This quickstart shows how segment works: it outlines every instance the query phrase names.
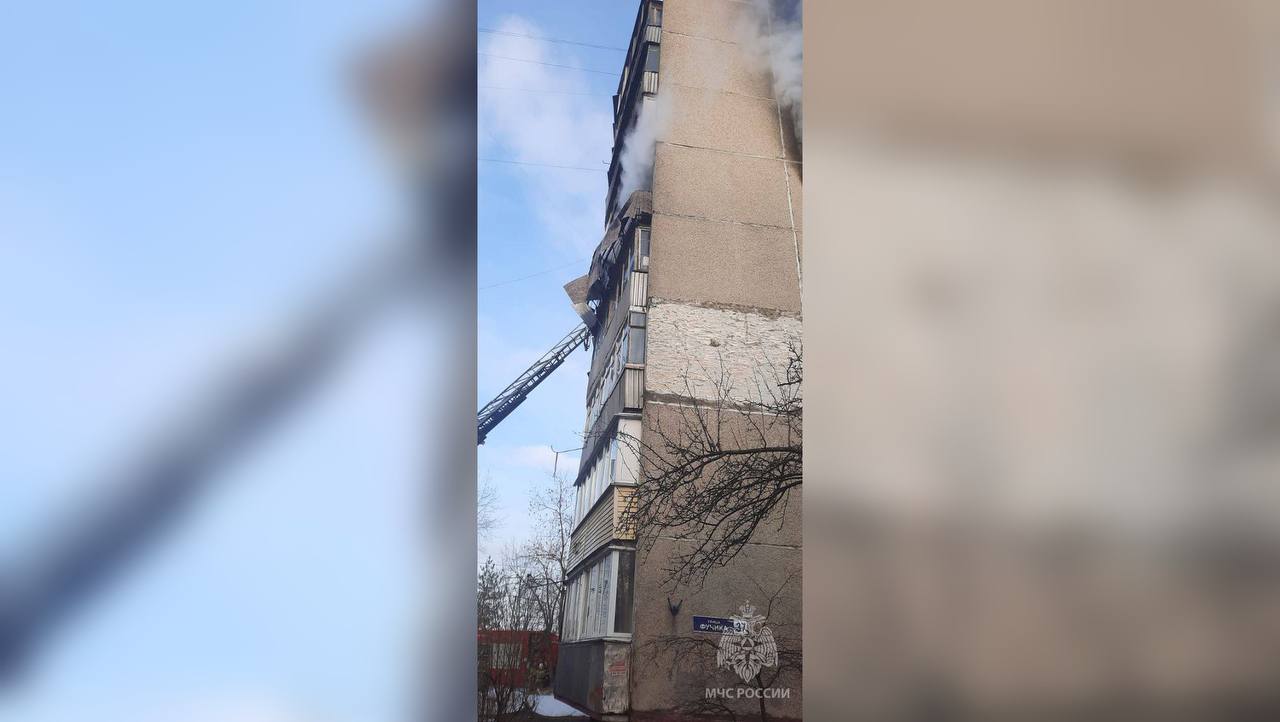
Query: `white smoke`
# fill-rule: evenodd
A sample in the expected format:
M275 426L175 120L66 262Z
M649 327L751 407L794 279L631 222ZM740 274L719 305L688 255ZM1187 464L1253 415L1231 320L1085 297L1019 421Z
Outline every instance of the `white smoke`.
M752 4L754 12L754 25L746 29L744 44L755 51L758 59L770 69L775 97L783 109L789 112L793 124L795 140L803 142L803 25L801 0L754 0Z
M615 199L615 209L622 206L634 191L651 188L655 155L656 141L668 128L671 115L669 97L660 93L655 97L643 101L635 124L625 137L619 157L621 168L621 179L618 193Z

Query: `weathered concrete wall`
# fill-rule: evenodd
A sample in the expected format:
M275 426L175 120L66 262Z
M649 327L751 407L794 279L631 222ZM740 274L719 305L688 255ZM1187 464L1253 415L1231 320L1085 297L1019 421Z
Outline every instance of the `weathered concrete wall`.
M751 4L734 0L671 0L665 4L660 100L668 117L655 149L650 295L660 299L800 311L801 165L794 139L775 100L761 49L750 43Z
M790 229L772 226L714 222L710 219L669 213L655 215L653 219L653 243L648 291L650 296L670 301L698 302L711 300L721 304L799 312L801 305L800 290L797 272L797 241Z
M635 609L635 646L633 650L632 685L633 719L644 719L647 712L687 709L691 704L706 700L706 689L749 687L730 668L717 667L716 651L721 635L693 631L692 616L730 617L741 614L739 607L749 602L757 608L757 614L764 614L773 599L766 623L784 657L800 650L802 634L801 615L802 557L800 547L750 544L732 566L711 572L704 586L667 591L661 569L676 546L689 543L660 539L648 556L637 558ZM790 689L789 698L765 700L769 719L801 719L801 676L797 669L764 668L762 675L772 689ZM725 702L738 715L754 715L759 710L755 699L740 699ZM671 614L670 603L679 603L679 612Z
M708 399L718 398L718 383L727 382L732 399L759 402L763 386L784 379L790 344L800 344L801 322L797 315L780 313L766 314L753 311L676 303L653 299L649 310L646 370L646 384L649 397L675 396Z
M802 491L797 487L771 517L765 520L731 564L712 570L701 584L671 584L668 580L673 554L688 551L698 538L678 539L686 530L677 528L660 530L657 537L645 541L636 557L632 689L633 719L683 719L687 717L659 715L689 711L690 705L706 699L706 690L748 687L731 669L718 667L715 658L720 635L693 632L692 616L728 617L740 614L739 608L749 601L763 615L783 654L782 667L764 670L770 689L788 689L789 698L767 700L766 713L773 719L799 719L801 715L801 676L792 655L801 652L803 563ZM780 444L788 430L776 417L725 410L719 422L726 438L754 438L764 444ZM660 429L671 433L687 426L688 405L653 400L646 405L644 416L646 438L656 439ZM729 708L739 715L758 715L756 699L727 701ZM671 603L679 604L679 612L671 614Z
M606 714L622 714L628 711L630 694L629 673L631 666L631 645L624 643L604 642L603 659L604 669L601 690L600 711Z
M708 416L708 424L716 424L726 446L734 440L756 446L778 446L788 443L787 435L798 433L797 424L794 420L754 411L748 412L730 409L719 412L718 418ZM766 519L754 533L751 541L765 544L801 547L803 535L801 491L797 487L785 504L773 517ZM647 404L644 415L644 436L660 447L659 436L664 433L678 438L684 429L696 424L695 412L688 404L656 400ZM680 529L668 529L662 533L673 535L680 533ZM664 453L659 449L654 454Z

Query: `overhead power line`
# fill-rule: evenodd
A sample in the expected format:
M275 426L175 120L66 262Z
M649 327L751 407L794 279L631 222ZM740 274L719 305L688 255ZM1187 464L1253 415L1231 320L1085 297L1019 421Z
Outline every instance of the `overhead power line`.
M545 275L566 268L578 265L591 259L586 257L552 268L540 271L524 276L480 287L476 290L482 291Z
M627 48L594 44L564 39L547 37L486 28L478 28L479 32L500 35L537 40L546 42L566 44L592 48L617 51L622 52L626 52Z
M484 85L477 85L480 89L528 92L544 94L584 96L611 97L613 93L595 93L566 91L546 90L530 88L521 88L504 86Z
M576 166L561 165L544 163L530 162L503 159L489 158L478 158L479 161L509 164L527 166L544 167L561 169L597 172L606 172L607 168L596 168Z
M516 58L480 52L479 56L540 65L567 69L600 74L614 76L619 76L618 72L598 70L554 63L550 63L528 59Z

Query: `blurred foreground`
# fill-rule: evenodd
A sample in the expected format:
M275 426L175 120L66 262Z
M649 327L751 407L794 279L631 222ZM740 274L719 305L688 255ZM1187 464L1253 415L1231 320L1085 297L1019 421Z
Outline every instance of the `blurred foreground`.
M474 492L450 480L474 478L474 8L460 2L424 8L389 1L359 9L339 5L101 10L90 6L22 8L8 24L22 35L5 50L13 61L0 77L11 107L2 144L7 172L0 185L0 258L5 356L6 485L0 508L0 718L26 720L255 720L465 719L471 715L471 665L438 664L432 651L474 656L474 634L455 620L472 616L474 553L423 554L474 536ZM453 409L468 421L456 427L442 420ZM71 117L94 118L81 129L66 126Z
M1275 135L1280 126L1275 82L1276 12L1270 4L1239 2L862 2L812 6L807 39L806 318L806 717L814 719L1167 720L1275 719L1280 716L1280 264Z

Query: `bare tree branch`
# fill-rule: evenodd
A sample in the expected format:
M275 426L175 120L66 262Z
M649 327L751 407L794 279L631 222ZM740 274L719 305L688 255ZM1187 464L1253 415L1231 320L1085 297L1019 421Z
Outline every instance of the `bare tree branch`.
M803 670L802 642L798 625L774 619L772 615L784 602L794 605L799 603L795 584L798 571L791 571L778 585L765 588L755 577L751 578L753 585L760 591L765 619L769 622L777 649L777 666L762 669L749 684L762 691L776 686L784 676L794 683L800 680ZM644 659L680 670L698 669L715 670L720 636L695 636L671 634L656 637L639 646L637 653ZM683 714L733 720L750 719L762 721L769 720L768 699L764 694L757 695L755 715L746 713L741 706L736 708L723 699L706 695L701 676L691 675L683 688L673 690L679 700L678 708Z
M477 486L477 533L481 540L488 541L499 525L500 521L498 515L498 496L497 491L492 482L491 475L487 471L484 478Z
M665 408L673 409L675 422L655 420L639 438L620 434L620 441L635 451L640 460L641 478L624 520L636 530L638 547L646 556L660 537L682 541L664 568L669 586L691 583L701 586L708 572L732 562L765 523L781 524L792 493L802 485L802 357L799 346L791 345L784 365L757 364L754 387L743 394L736 393L722 358L718 375L702 367L703 380L684 376L685 394ZM708 385L714 390L713 398L704 398Z

